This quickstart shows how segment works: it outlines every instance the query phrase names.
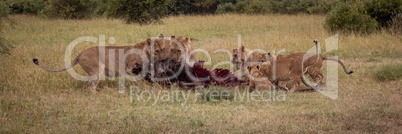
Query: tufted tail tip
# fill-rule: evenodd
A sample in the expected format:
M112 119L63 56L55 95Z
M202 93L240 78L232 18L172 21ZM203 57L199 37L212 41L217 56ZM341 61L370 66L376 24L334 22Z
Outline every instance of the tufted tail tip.
M33 63L37 65L39 65L39 63L38 59L34 58L33 59Z
M351 71L346 74L351 74L355 72Z

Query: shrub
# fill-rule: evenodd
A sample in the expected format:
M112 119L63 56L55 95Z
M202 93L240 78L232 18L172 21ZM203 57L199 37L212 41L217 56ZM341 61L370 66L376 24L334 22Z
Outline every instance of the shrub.
M395 34L402 34L402 13L400 13L396 15L392 18L392 23L390 29L391 32Z
M41 12L45 7L48 3L47 0L14 0L9 2L12 2L10 3L11 13L24 14L37 14Z
M234 2L237 0L183 0L168 0L168 6L169 14L177 15L182 14L212 14L216 12L219 4L226 3Z
M313 4L311 0L307 0L303 2L302 2L298 0L272 0L271 3L271 7L270 7L272 12L276 13L280 13L293 14L301 12L307 12L307 9L304 7L307 6L312 6Z
M167 1L165 0L111 0L113 1L109 1L108 5L107 14L110 17L119 18L123 18L127 24L131 23L148 24L155 22L157 22L162 18L166 16L168 12L167 5Z
M235 5L231 3L226 3L218 5L216 13L220 14L223 13L231 13L235 12Z
M261 14L268 13L269 9L269 3L268 1L260 0L241 0L236 3L235 9L237 13L255 14Z
M392 18L398 14L398 13L402 13L402 1L400 0L370 0L372 1L365 2L365 8L368 14L378 22L380 27L387 27L391 25L392 23Z
M349 32L354 31L352 32L366 33L370 33L376 30L377 24L376 20L370 17L370 15L366 14L364 8L365 7L361 4L342 3L344 4L341 4L329 13L326 18L325 22L325 26L329 31L333 32L338 31Z
M97 1L95 0L48 0L49 4L45 7L44 12L45 15L49 17L54 17L56 18L60 17L66 19L79 19L90 18L94 14L94 10L97 6Z
M177 0L170 0L166 3L168 4L168 8L169 14L175 15L184 14L188 14L192 11L190 10L195 7L193 3L195 1L189 1L185 0L187 1Z
M299 13L326 13L331 10L333 4L334 5L339 1L335 0L272 0L270 1L271 7L270 5L271 12L276 13L294 14Z
M94 16L100 16L104 15L108 7L108 1L106 0L98 0L96 4L97 4L95 9L94 10Z
M402 78L402 65L400 64L389 64L391 65L386 65L380 68L375 74L375 78L380 81L388 81L397 80Z

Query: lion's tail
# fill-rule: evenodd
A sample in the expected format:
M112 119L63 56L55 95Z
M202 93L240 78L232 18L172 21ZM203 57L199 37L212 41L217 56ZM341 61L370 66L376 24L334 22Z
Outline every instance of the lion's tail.
M72 63L64 68L58 69L50 69L40 65L38 59L34 58L33 59L34 64L38 65L38 66L47 71L54 72L59 72L64 71L71 68L77 64L78 62L78 60L81 54L75 58Z
M302 70L301 79L302 81L305 85L314 89L316 90L320 87L316 87L319 85L310 85L310 84L306 82L304 74L306 70L307 71L309 67L314 65L319 61L320 55L316 54L318 55L313 55L317 57L314 63L310 65L304 65L306 64L302 63L303 68L302 66ZM304 70L304 66L306 66L305 68ZM309 58L312 56L307 57ZM304 56L303 58L305 58Z
M354 71L350 71L348 72L345 66L342 61L337 59L338 58L330 57L324 57L324 60L329 60L338 62L343 68L344 72L347 74L352 74L353 72Z
M342 61L337 59L338 58L331 57L327 57L323 56L323 60L329 60L338 62L343 68L344 72L349 75L353 73L353 71L350 71L348 72L343 62ZM311 87L316 90L319 89L318 85L311 85L307 83L303 74L302 73L301 78L302 82L306 85L310 87Z

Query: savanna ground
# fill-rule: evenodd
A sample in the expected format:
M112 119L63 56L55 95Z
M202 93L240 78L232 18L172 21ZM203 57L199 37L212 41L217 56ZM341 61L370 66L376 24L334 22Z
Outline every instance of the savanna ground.
M19 132L30 133L83 133L87 132L98 133L144 132L191 133L196 132L207 133L211 132L226 133L322 133L401 133L402 126L402 81L377 81L374 74L384 65L402 63L402 38L384 31L369 35L339 34L339 50L326 55L338 55L340 59L344 60L348 69L355 70L354 74L348 76L339 68L339 98L333 100L317 92L298 92L286 96L285 101L272 101L264 102L227 100L214 102L208 101L188 102L183 106L184 95L170 96L173 101L156 103L140 101L134 99L131 103L129 91L119 94L117 80L101 81L99 87L101 91L95 95L82 88L87 83L73 79L67 72L56 73L46 72L32 63L32 58L39 58L42 65L54 68L64 67L64 55L67 45L77 37L106 35L106 43L109 37L114 37L116 41L115 45L131 45L144 40L150 35L155 37L161 33L166 34L185 35L192 37L194 47L207 50L211 55L213 64L223 61L229 61L230 57L224 53L212 54L214 50L223 48L230 50L237 47L237 35L242 34L242 44L250 48L260 48L268 51L286 49L286 53L303 52L313 46L313 39L318 39L325 51L324 39L333 36L324 29L323 24L325 17L317 15L259 15L255 16L237 15L193 16L180 16L163 19L164 23L144 26L124 24L121 20L113 20L100 18L91 20L50 20L31 16L18 15L10 17L17 23L5 29L5 38L16 47L9 56L1 56L0 73L0 133L15 133ZM128 82L126 86L135 86L148 91L165 91L162 86L143 82ZM98 44L92 43L81 43L74 49L74 56L85 49ZM210 87L202 91L197 90L190 93L190 100L203 98L193 92L203 92L216 89L235 90L216 87ZM84 75L83 71L78 65L73 68ZM230 69L229 63L218 67ZM198 56L198 60L206 60L205 56ZM213 65L206 65L210 70Z

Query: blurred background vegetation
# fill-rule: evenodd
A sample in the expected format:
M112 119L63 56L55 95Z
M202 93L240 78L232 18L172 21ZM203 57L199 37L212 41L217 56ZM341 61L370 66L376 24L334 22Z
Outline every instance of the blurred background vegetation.
M51 19L53 18L72 19L90 19L96 17L121 18L127 23L136 23L141 25L159 22L161 18L173 15L198 15L221 14L233 13L238 14L317 14L327 15L326 20L324 25L329 32L339 32L368 34L383 29L400 34L402 29L402 1L400 0L1 0L0 17L4 18L8 14L27 14L36 15Z
M402 34L402 0L0 0L0 54L7 54L12 47L1 37L1 30L5 22L12 23L6 16L10 14L25 14L41 16L50 19L90 19L96 17L118 18L124 20L126 24L133 23L142 25L153 23L159 23L162 18L173 15L200 15L223 14L247 14L251 15L256 14L316 14L327 15L324 26L329 32L367 34L386 29L385 30L398 36Z

